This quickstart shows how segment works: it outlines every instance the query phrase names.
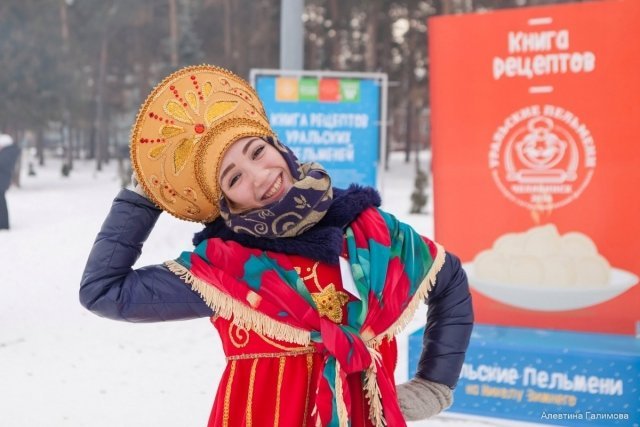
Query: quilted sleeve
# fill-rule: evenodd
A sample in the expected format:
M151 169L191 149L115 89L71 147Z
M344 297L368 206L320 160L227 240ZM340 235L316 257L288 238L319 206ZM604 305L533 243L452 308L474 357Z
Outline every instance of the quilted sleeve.
M79 294L80 302L83 306L97 315L111 319L133 322L152 322L172 320L180 320L211 316L213 312L195 292L177 276L171 272L163 265L151 265L136 269L131 269L140 255L143 244L153 228L161 212L147 199L129 190L122 190L115 199L90 252L81 281Z
M453 388L457 383L471 335L473 324L473 313L472 300L466 275L458 258L447 251L445 263L437 275L435 285L427 297L428 311L427 320L423 342L423 351L418 366L416 376L424 379L443 384Z

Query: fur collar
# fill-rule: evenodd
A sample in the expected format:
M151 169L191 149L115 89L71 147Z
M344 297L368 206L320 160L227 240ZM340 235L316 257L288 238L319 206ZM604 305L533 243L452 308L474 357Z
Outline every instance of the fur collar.
M231 240L248 247L293 255L301 255L317 261L333 264L338 264L338 260L342 250L344 228L354 220L361 212L370 207L380 205L380 197L376 190L370 187L364 187L353 183L347 190L334 188L334 198L332 204L324 218L316 225L301 235L287 238L260 238L234 232L227 228L220 217L210 223L201 231L194 235L193 244L197 245L204 240L217 237L223 240Z

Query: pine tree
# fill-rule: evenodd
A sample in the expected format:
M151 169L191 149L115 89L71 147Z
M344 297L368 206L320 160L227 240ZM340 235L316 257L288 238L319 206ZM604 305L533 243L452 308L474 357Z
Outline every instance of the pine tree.
M416 167L416 173L414 183L414 190L411 196L412 205L409 213L423 213L423 209L427 204L428 200L428 196L426 192L427 187L429 182L429 177L420 167Z

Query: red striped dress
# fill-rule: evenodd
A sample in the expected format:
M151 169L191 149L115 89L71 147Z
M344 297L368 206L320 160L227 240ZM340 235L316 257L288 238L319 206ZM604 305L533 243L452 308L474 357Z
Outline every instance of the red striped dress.
M212 321L220 336L227 361L227 365L220 382L209 421L209 427L250 427L290 427L313 426L312 412L315 406L324 404L316 401L315 387L322 368L322 357L313 346L305 347L268 338L253 331L248 331L221 317L213 316ZM295 266L314 299L322 315L340 323L346 323L345 302L356 298L344 289L339 266L321 263L299 256L289 256L291 263ZM361 373L355 373L348 376L348 382L351 393L352 427L370 427L367 404L362 385ZM384 365L392 379L397 357L395 340L383 342L379 349Z

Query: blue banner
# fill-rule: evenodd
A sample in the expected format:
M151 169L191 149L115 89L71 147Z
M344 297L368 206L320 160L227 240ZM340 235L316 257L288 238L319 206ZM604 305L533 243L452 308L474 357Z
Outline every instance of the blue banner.
M277 77L269 75L257 75L255 81L257 91L263 102L272 127L282 142L291 148L298 158L303 162L314 161L323 165L331 175L333 187L345 188L354 183L375 187L377 183L377 170L379 162L380 132L380 83L373 79L294 77Z
M621 426L638 427L640 422L640 340L630 336L549 331L543 330L475 325L474 330L450 411L488 417L508 418L515 420L563 426L586 426L590 427ZM409 378L414 375L422 349L424 328L411 334L409 338Z

